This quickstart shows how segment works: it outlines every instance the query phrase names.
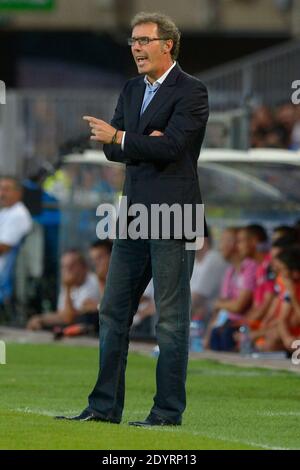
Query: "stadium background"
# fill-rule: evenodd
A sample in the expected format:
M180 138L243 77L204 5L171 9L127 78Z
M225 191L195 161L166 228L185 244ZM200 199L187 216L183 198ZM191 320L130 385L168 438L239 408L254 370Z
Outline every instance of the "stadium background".
M281 106L291 107L292 81L300 79L300 0L290 0L172 0L85 0L84 4L79 0L0 0L0 79L6 84L6 105L0 105L0 173L18 176L24 183L26 201L36 222L34 243L35 265L27 267L29 253L22 253L14 280L16 295L12 316L5 322L23 326L29 315L55 307L59 282L59 256L64 249L76 245L85 250L95 237L95 209L102 200L114 202L120 191L122 176L119 170L111 170L104 163L84 164L84 153L89 146L93 150L100 148L87 143L86 128L80 117L86 113L110 120L121 85L136 72L126 40L130 32L129 25L131 17L140 10L159 11L171 15L183 33L179 61L184 70L202 79L209 88L211 113L205 145L204 169L211 180L207 187L209 221L216 239L225 225L265 220L268 229L283 223L293 224L299 217L300 197L299 186L300 111L295 112L291 119L288 108L285 115L294 131L293 139L270 140L262 147L269 147L267 151L259 151L252 132L253 116L263 104L274 110ZM239 181L233 195L231 179L226 180L226 196L209 192L215 180L210 167L221 161L229 170L236 169L235 157L239 159L238 172L266 181L270 171L284 197L279 207L277 201L273 206L263 191L257 200L261 210L253 211L250 184L243 212L237 209L245 180ZM260 441L243 436L241 447L278 448L281 441L266 428ZM91 173L114 188L114 192L104 190L96 195L91 193L89 186ZM209 448L218 447L226 434L226 427L220 427L217 444L212 424L210 436L212 443L203 443ZM18 345L13 353L19 365L21 377L23 365ZM290 435L283 438L282 447L297 446ZM239 445L234 436L242 432L238 429L230 437L229 449ZM195 373L206 374L211 364L204 363ZM39 356L36 348L27 352L29 358ZM56 410L65 410L63 400L55 404ZM230 408L224 412L224 421L230 414ZM45 351L45 365L49 360L49 353ZM224 374L239 375L227 369ZM13 448L12 440L3 445ZM40 373L41 364L37 364L36 374ZM288 416L288 402L283 413ZM236 412L237 421L244 414ZM291 405L295 416L299 411ZM267 221L266 212L273 214ZM263 391L260 406L263 411ZM195 446L195 438L188 445ZM233 398L236 392L229 388ZM268 157L274 158L271 166ZM265 385L263 376L261 388Z

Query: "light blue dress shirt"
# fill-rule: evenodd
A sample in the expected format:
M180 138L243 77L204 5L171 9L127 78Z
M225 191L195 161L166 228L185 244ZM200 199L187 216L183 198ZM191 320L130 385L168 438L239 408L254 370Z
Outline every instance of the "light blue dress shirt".
M154 97L159 88L167 77L176 64L176 60L172 65L157 81L152 84L149 82L146 76L144 78L146 85L143 101L140 113L140 117L142 115L149 104ZM124 149L126 132L123 133L123 134L121 146L122 152Z

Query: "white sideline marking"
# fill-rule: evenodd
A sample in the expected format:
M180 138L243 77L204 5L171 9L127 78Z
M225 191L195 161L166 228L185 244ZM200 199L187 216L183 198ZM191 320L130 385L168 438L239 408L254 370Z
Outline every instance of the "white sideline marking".
M239 372L233 371L225 371L209 370L205 371L202 369L196 370L198 369L193 369L189 371L190 376L191 375L207 376L211 376L238 377L261 377L266 375L266 371L265 370L259 371L237 371ZM272 377L276 376L282 376L281 372L273 371L269 370L271 371L267 371L267 375Z
M52 411L52 412L42 409L32 409L27 407L23 408L18 407L20 408L12 408L8 411L27 413L30 414L34 414L53 417L59 415L65 415L69 416L77 415L80 413L79 409L75 410L61 411ZM147 415L147 411L146 410L144 411L135 411L131 413L130 412L130 416L134 415L139 416Z
M6 345L4 341L0 341L0 365L5 365L6 363Z
M230 443L242 444L256 447L260 447L267 450L294 450L297 448L290 447L292 448L287 447L275 446L252 441L242 440L234 438L225 438L220 436L216 434L205 434L201 432L193 431L188 431L188 434L199 436L210 439L219 440L223 442ZM162 428L160 431L165 432L175 432L179 433L182 431L179 429ZM149 431L157 431L157 427L155 428L150 428L143 428Z
M187 433L195 436L199 436L210 439L219 440L223 442L230 443L249 445L249 446L258 447L268 450L294 450L297 448L291 447L287 447L275 446L268 444L245 440L242 440L234 438L225 438L216 434L211 433L209 434L205 434L201 432L193 431L188 431ZM57 415L64 414L72 416L73 415L78 414L78 410L74 411L62 412L61 411L57 412L44 410L35 410L28 408L14 408L9 410L12 411L53 417ZM170 432L180 434L182 431L182 427L181 429L177 427L171 428L163 427L158 430L164 432ZM148 431L153 431L157 432L158 428L156 427L152 428L143 428ZM139 410L138 412L133 413L141 415L142 414ZM299 413L295 413L296 416L300 415L300 411ZM262 415L265 413L256 413ZM279 417L282 414L278 414ZM294 413L292 412L286 412L289 413ZM271 414L268 415L271 416Z
M266 412L258 412L257 414L261 416L275 417L278 416L296 416L294 417L300 416L300 411L296 411L294 412L290 411L275 412L270 411Z
M27 407L25 408L11 408L10 411L19 412L30 414L34 414L39 415L53 417L59 415L65 414L70 416L78 414L78 410L76 411L69 411L65 413L65 412L60 411L54 412L56 411L49 412L51 411L36 409L31 409Z
M238 444L243 444L255 447L260 447L267 450L291 450L294 448L287 448L278 446L274 446L257 442L236 439L234 438L226 439L217 435L204 435L204 437L210 437L208 438L213 439L220 440L226 442L232 442ZM200 434L201 436L201 433L197 433L195 434Z

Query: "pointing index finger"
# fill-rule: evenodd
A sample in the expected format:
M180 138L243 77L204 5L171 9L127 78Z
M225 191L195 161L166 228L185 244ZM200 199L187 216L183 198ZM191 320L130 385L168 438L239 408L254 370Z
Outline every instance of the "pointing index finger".
M98 121L95 117L89 116L83 116L83 120L86 120L87 121L96 123Z

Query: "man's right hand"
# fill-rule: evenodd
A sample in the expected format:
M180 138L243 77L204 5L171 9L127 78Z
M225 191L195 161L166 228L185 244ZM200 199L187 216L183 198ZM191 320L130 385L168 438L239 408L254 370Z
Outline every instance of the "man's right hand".
M162 136L165 134L159 131L156 130L154 131L149 135L152 136L158 136L156 137Z
M65 275L62 278L62 284L65 289L69 290L75 285L73 276Z
M26 327L29 330L36 331L42 329L43 325L42 320L42 316L41 314L39 315L35 315L29 319L29 320Z

